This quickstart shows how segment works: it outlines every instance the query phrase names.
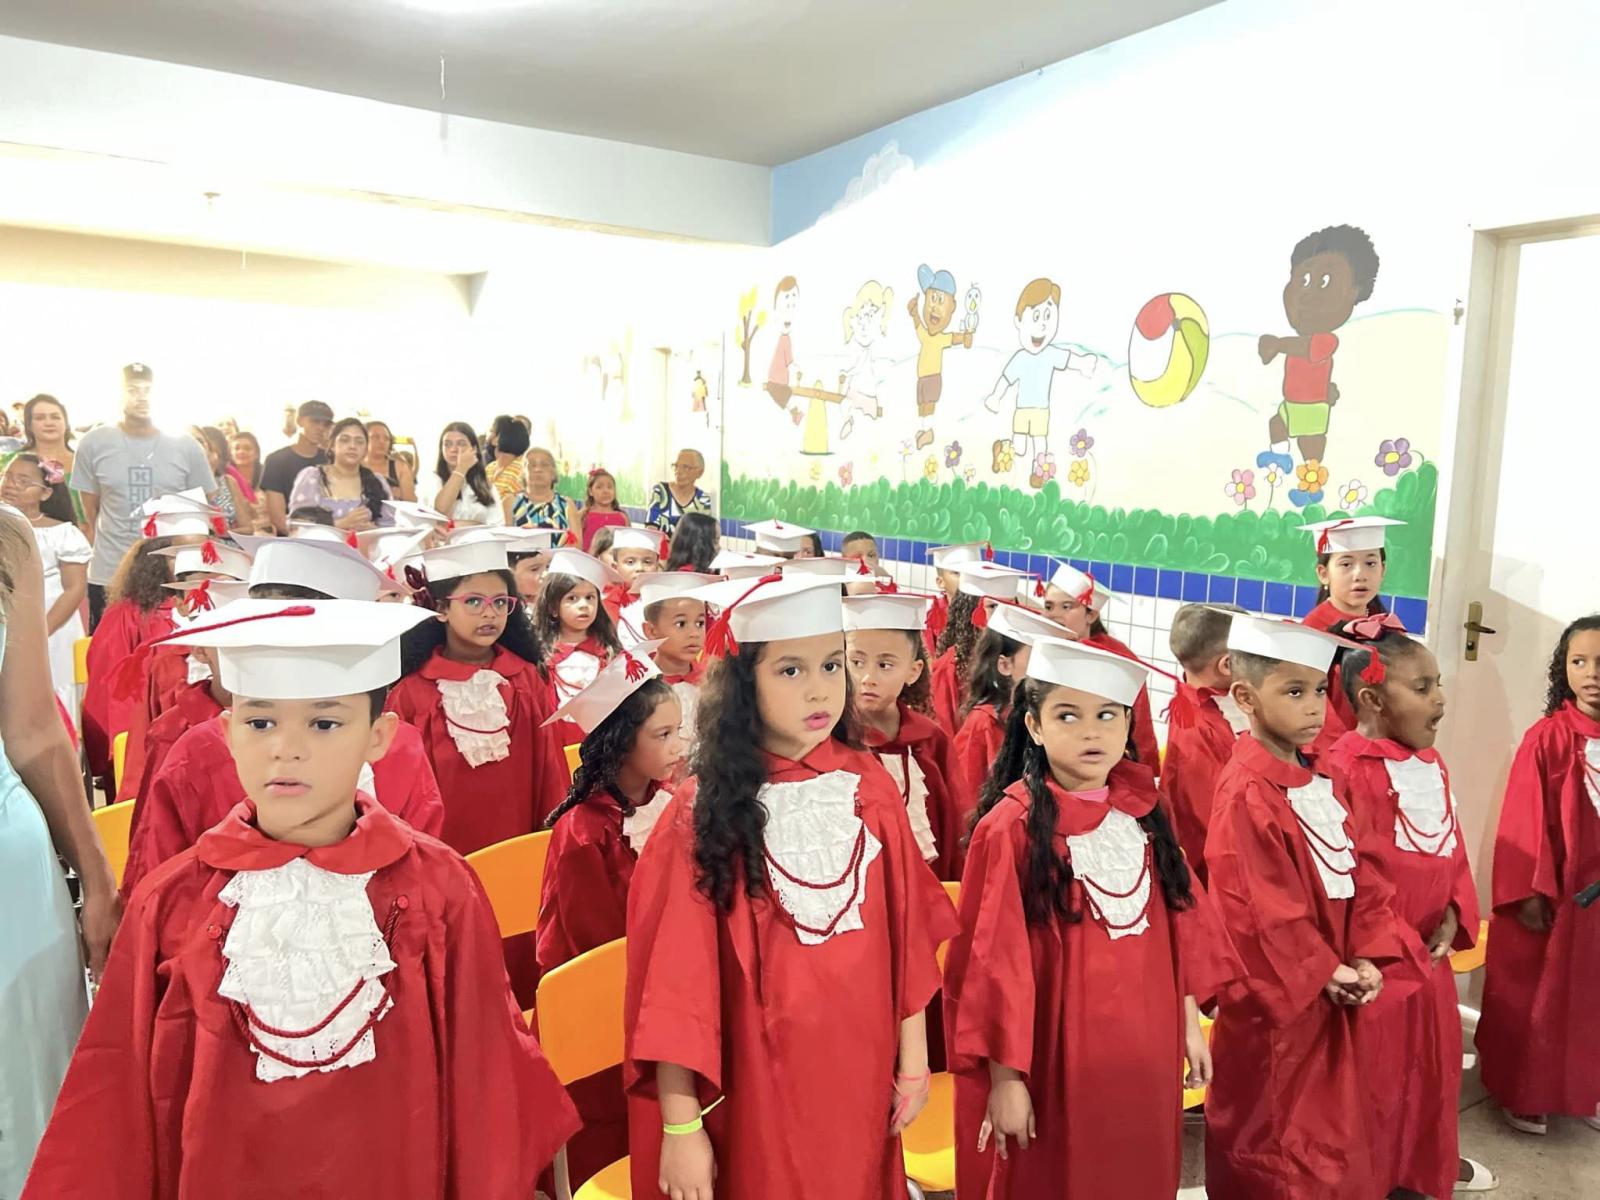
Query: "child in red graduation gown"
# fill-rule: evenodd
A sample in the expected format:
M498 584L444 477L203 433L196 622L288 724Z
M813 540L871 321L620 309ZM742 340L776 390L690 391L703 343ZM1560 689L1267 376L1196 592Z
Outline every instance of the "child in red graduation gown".
M629 647L645 639L643 611L639 580L643 575L659 573L662 560L666 557L668 546L665 536L655 529L635 526L624 526L614 529L609 561L619 579L604 590L603 604L622 646Z
M548 668L548 712L563 706L592 683L611 656L621 650L613 622L600 599L605 589L621 581L614 570L598 559L566 546L554 550L543 579L540 603L531 615L533 628ZM552 726L552 738L561 747L582 743L582 729L571 721Z
M537 940L541 975L588 951L625 935L628 892L638 855L671 795L660 781L673 779L682 764L681 711L672 689L647 657L653 643L646 642L614 659L591 686L558 715L571 718L588 731L571 792L550 819L552 834L544 872ZM627 1112L621 1067L573 1083L569 1089L584 1126L568 1147L569 1180L574 1189L599 1170L628 1154Z
M1293 622L1236 614L1228 640L1235 698L1252 721L1218 780L1206 850L1211 892L1244 967L1245 978L1225 989L1211 1043L1216 1071L1207 1100L1206 1179L1209 1192L1235 1200L1369 1200L1384 1193L1371 1163L1367 1098L1356 1053L1357 1025L1383 988L1396 1000L1424 979L1423 951L1414 933L1397 920L1390 905L1391 891L1370 855L1360 851L1352 820L1326 777L1314 773L1300 755L1320 732L1325 710L1326 677L1338 640Z
M1600 1039L1593 1037L1593 998L1600 993L1600 908L1578 908L1573 897L1600 880L1600 616L1575 620L1563 633L1552 658L1546 715L1526 732L1511 768L1495 844L1491 920L1482 1017L1476 1036L1484 1084L1519 1131L1543 1134L1549 1114L1579 1116L1600 1129Z
M1458 1112L1462 1070L1462 1029L1449 953L1473 946L1478 930L1477 896L1446 769L1433 746L1446 706L1435 658L1422 644L1406 637L1395 619L1385 614L1339 627L1346 635L1369 643L1369 650L1346 652L1341 663L1347 698L1359 714L1358 727L1344 735L1322 761L1377 867L1394 890L1394 912L1423 940L1432 961L1429 984L1401 1000L1385 995L1361 1014L1356 1045L1367 1090L1372 1153L1380 1195L1448 1197L1454 1189L1491 1190L1496 1182L1486 1167L1458 1157Z
M888 772L904 800L913 835L922 855L942 881L960 878L961 847L973 804L965 803L954 787L948 736L927 714L929 695L926 652L920 634L928 603L918 595L884 594L846 597L843 602L849 667L857 714L863 725L866 744Z
M516 1008L501 968L495 919L474 874L452 850L403 824L356 789L359 766L382 758L395 722L381 711L382 690L399 674L398 635L425 610L345 601L304 604L242 600L212 627L183 635L220 644L222 681L236 697L228 739L249 799L136 890L24 1194L29 1199L328 1196L445 1200L524 1200L538 1174L577 1125L576 1116ZM115 1114L116 1135L107 1143L106 1114Z
M1225 938L1184 864L1147 767L1126 761L1130 706L1146 676L1143 668L1108 653L1052 640L1035 643L1001 754L985 787L962 881L960 932L949 948L945 997L956 1092L957 1194L964 1198L1100 1197L1135 1200L1175 1195L1180 1177L1183 1063L1188 1057L1190 1086L1204 1086L1212 1071L1197 1008L1238 972Z
M1168 709L1168 737L1161 779L1161 792L1191 870L1205 883L1208 877L1204 860L1206 837L1217 779L1232 753L1237 736L1247 724L1229 692L1232 680L1226 644L1231 618L1225 607L1193 604L1184 606L1175 614L1169 636L1170 648L1185 674Z
M656 825L633 876L628 912L627 1060L633 1193L642 1197L660 1192L732 1200L779 1195L795 1200L877 1200L906 1194L899 1133L927 1101L925 1009L939 985L935 948L956 929L950 903L920 856L899 793L873 757L845 741L849 694L837 579L767 577L712 585L698 594L723 609L708 638L710 649L730 652L709 671L693 772Z
M721 576L684 569L652 573L638 577L643 633L647 640L659 643L652 657L678 700L683 718L682 735L685 748L685 763L693 742L698 700L704 677L705 663L703 655L708 617L706 603L686 593L719 580Z

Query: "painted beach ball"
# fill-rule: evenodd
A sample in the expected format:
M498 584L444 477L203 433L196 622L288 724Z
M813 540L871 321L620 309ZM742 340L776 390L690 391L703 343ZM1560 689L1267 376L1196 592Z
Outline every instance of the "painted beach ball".
M1175 405L1191 394L1201 377L1208 357L1209 343L1208 323L1204 312L1192 298L1181 293L1168 293L1151 298L1138 312L1130 338L1128 359L1130 381L1135 392L1146 405L1159 408Z

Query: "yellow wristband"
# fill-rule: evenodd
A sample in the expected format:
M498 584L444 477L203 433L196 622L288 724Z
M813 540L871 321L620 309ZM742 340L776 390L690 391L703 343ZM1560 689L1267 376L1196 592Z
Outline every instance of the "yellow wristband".
M707 1107L691 1122L679 1124L663 1123L663 1132L672 1135L688 1135L703 1131L703 1118L720 1105L726 1097L721 1095L717 1100Z

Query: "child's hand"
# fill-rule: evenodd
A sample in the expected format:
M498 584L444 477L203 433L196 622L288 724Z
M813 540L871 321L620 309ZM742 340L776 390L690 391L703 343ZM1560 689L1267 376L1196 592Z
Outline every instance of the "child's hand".
M1188 1064L1188 1073L1186 1077L1186 1087L1197 1089L1208 1086L1213 1076L1213 1064L1208 1044L1197 1023L1190 1023L1186 1029L1185 1044L1185 1052Z
M374 527L370 510L364 503L357 506L344 516L335 521L335 526L340 529L348 531L361 531L368 530Z
M1280 339L1273 335L1262 335L1258 341L1258 351L1262 364L1269 364L1280 351Z
M1446 908L1443 918L1428 940L1427 947L1432 963L1436 963L1449 954L1451 946L1459 929L1459 917L1454 906L1450 905Z
M1553 912L1549 900L1540 894L1524 900L1517 911L1517 919L1524 928L1532 932L1539 933L1549 932L1553 924Z
M1361 977L1353 967L1341 963L1334 972L1329 982L1324 987L1325 993L1332 1002L1341 1005L1349 1005L1357 1002L1361 993Z
M1019 1078L992 1083L985 1118L979 1132L977 1151L983 1153L992 1133L996 1151L1001 1159L1007 1158L1007 1137L1015 1138L1018 1149L1026 1150L1035 1134L1035 1118L1030 1096L1025 1083Z
M1383 978L1381 970L1369 960L1357 958L1352 964L1359 978L1361 994L1355 1002L1366 1005L1376 999L1383 986Z
M713 1150L707 1135L703 1129L693 1134L664 1134L661 1154L659 1186L661 1194L673 1200L713 1200L713 1187L717 1172Z
M893 1087L893 1105L891 1117L890 1136L898 1136L911 1125L926 1106L930 1095L930 1076L925 1072L920 1076L909 1078L897 1075Z

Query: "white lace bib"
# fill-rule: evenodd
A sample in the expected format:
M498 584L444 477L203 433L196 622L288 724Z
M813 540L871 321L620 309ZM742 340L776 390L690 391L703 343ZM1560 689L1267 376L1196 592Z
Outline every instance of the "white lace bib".
M213 677L211 669L205 659L196 654L191 653L187 658L186 667L186 683L191 686L202 682L210 681Z
M859 911L864 899L868 869L883 847L855 812L855 797L860 778L851 772L835 771L810 780L764 785L756 797L768 813L764 837L770 884L779 903L794 919L801 944L820 945L830 938L864 928ZM826 888L808 887L794 879L813 884L832 884Z
M507 758L510 752L509 715L500 686L505 680L498 672L484 668L465 681L437 680L437 687L442 699L447 730L458 751L472 768Z
M290 1066L256 1050L255 1077L265 1083L362 1065L375 1057L374 1029L368 1029L345 1056L334 1058L375 1015L380 1022L392 1005L379 980L394 967L365 890L372 874L347 875L330 872L297 858L273 869L238 872L219 894L220 901L237 911L221 951L227 963L217 994L247 1006L255 1019L255 1036L263 1045L293 1060L319 1062L315 1067ZM288 1031L309 1030L327 1018L360 984L360 991L322 1028L306 1036L282 1037L264 1032L262 1025Z
M1221 692L1212 697L1217 707L1236 736L1247 732L1250 728L1250 719L1239 707L1229 692Z
M1326 776L1314 775L1312 781L1304 787L1287 789L1287 797L1304 833L1308 847L1313 856L1325 893L1330 900L1351 899L1355 891L1353 875L1356 863L1355 847L1346 827L1347 812L1333 794L1331 782Z
M925 861L935 861L939 852L928 811L928 792L925 775L913 756L908 753L903 756L897 752L875 751L876 756L888 772L906 804L912 832L919 850Z
M593 683L602 667L600 659L588 651L572 650L553 670L559 702L563 704Z
M619 613L616 628L618 639L624 649L628 651L646 639L642 631L644 620L644 604L641 599L622 608Z
M1142 934L1150 928L1147 916L1151 893L1147 833L1133 816L1116 809L1109 809L1099 826L1090 832L1065 838L1075 878L1082 882L1092 915L1113 940Z
M685 755L692 754L695 742L695 722L700 689L696 685L685 680L670 685L680 705L682 716L680 735L684 743Z
M1417 756L1403 761L1383 760L1392 787L1397 795L1398 807L1394 830L1395 844L1400 850L1435 857L1451 857L1457 845L1457 823L1441 766L1437 761L1429 763Z
M1600 739L1588 738L1585 743L1583 767L1587 794L1597 814L1600 815Z
M647 803L623 818L623 833L635 855L641 853L649 836L672 797L670 792L659 788Z

